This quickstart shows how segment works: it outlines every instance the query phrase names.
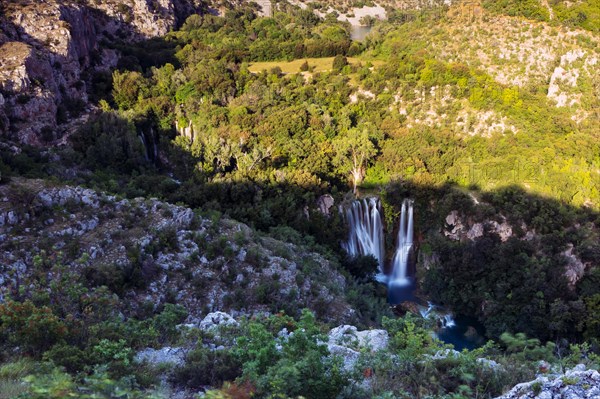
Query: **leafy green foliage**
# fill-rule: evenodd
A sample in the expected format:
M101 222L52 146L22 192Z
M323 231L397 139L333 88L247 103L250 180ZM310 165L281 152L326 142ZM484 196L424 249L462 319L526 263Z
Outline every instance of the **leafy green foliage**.
M364 353L354 373L358 376L370 376L376 397L488 397L498 395L505 386L532 376L532 361L552 359L553 345L539 343L548 339L585 339L598 346L600 297L598 267L600 259L596 213L572 206L597 208L600 198L598 174L600 143L593 123L575 124L571 110L550 107L544 90L503 85L468 62L441 62L418 31L426 23L405 12L390 12L390 19L404 23L396 27L384 26L363 45L351 44L347 27L331 18L323 22L309 10L290 9L262 19L246 7L227 12L224 16L195 15L163 41L123 46L119 72L94 78L103 111L71 137L74 151L60 152L68 166L81 165L95 172L81 179L98 188L131 196L151 195L236 218L289 243L317 248L335 262L341 258L339 246L344 224L334 210L329 217L318 213L314 204L320 195L331 192L339 199L351 183L355 192L395 181L383 189L388 227L403 197L415 197L418 240L422 255L437 255L423 279L423 293L459 312L480 318L491 337L499 337L502 343L455 356L432 337L427 325L415 317L391 319L381 286L363 281L374 270L372 259L343 260L340 267L356 277L348 281L347 296L358 324L385 327L391 335L390 353ZM115 397L141 397L131 377L137 372L131 356L138 349L177 342L181 335L175 326L185 320L186 311L170 303L162 309L136 309L136 316L121 320L124 292L145 286L156 273L150 256L177 248L176 231L165 228L147 248L147 254L130 247L127 265L106 264L79 274L41 257L31 278L16 287L0 309L1 347L7 354L19 347L35 357L51 361L71 373L83 372L88 378L72 377L57 369L29 377L30 397ZM225 385L215 397L245 390L261 397L327 397L367 395L341 369L340 360L328 356L314 315L304 311L299 322L281 315L245 322L236 334L236 347L211 352L201 339L171 379L189 387ZM457 103L446 108L447 120L457 117L462 103L480 112L497 112L518 128L519 133L497 132L490 138L465 135L446 125L408 124L393 96L412 101L417 93L439 93L442 86ZM448 213L456 209L478 221L506 217L516 236L505 241L488 231L472 242L450 242L439 235ZM333 72L284 75L277 65L269 71L250 73L248 62L315 57L335 56ZM2 175L42 176L54 167L43 153L26 147L19 155L0 150ZM559 22L594 30L598 18L592 1L569 5L550 0ZM483 2L492 11L541 20L550 18L545 7L536 1ZM276 302L273 295L282 283L275 278L251 288L251 295L273 312L283 308L295 316L299 306L291 292L289 301ZM563 277L566 261L563 253L572 242L577 256L590 265L574 288ZM233 245L227 236L199 248L210 258L234 259ZM594 347L573 345L563 359L569 365L583 357L597 365ZM345 66L345 57L363 51L387 61L382 65ZM319 263L306 257L296 264L319 284ZM256 268L265 267L265 255L250 245L245 260ZM463 191L466 187L488 190L477 208ZM288 245L273 245L270 252L285 259L292 257ZM483 367L478 358L492 356L503 368ZM142 143L148 138L159 147L160 157ZM537 234L533 240L525 240L522 224ZM286 339L275 336L284 327L294 334ZM327 302L309 304L321 315ZM351 101L358 85L366 95ZM234 292L226 300L244 306ZM449 188L448 182L457 182L463 189ZM249 245L240 235L235 245ZM107 370L90 374L100 364ZM50 291L46 275L54 276ZM581 106L594 108L591 100Z
M101 167L123 172L141 168L147 164L144 154L146 150L137 133L133 124L114 113L103 113L95 120L89 122L79 130L77 134L71 138L74 150L83 155L87 166L92 168Z
M161 396L154 392L148 392L140 391L130 379L125 378L118 380L111 379L107 374L105 369L101 368L96 369L94 373L80 381L75 381L71 376L56 368L51 368L45 365L45 372L28 376L25 381L28 385L28 391L18 397L25 399L60 399L74 397L85 399L107 399L121 397L136 399L157 399Z
M544 8L541 2L533 0L528 0L524 1L518 0L509 0L493 1L489 0L483 2L484 7L492 11L512 16L523 16L527 18L545 21L549 20L549 15L548 10Z
M327 350L325 346L319 344L318 340L322 338L313 314L305 310L293 331L287 338L275 340L273 334L262 324L251 322L248 326L247 335L239 338L235 352L237 356L243 364L243 371L242 378L247 379L255 386L259 395L263 396L276 395L283 395L289 397L302 396L314 398L328 398L336 396L347 382L340 369L340 362L330 358L326 358ZM276 345L281 345L281 349L277 349Z

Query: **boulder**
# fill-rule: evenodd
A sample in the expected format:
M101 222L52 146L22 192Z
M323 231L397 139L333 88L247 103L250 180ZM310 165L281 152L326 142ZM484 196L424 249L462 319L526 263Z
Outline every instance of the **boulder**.
M199 329L206 331L210 331L222 326L236 326L240 324L231 316L227 313L219 311L208 313L208 315L199 323Z
M389 334L384 330L371 330L357 331L356 326L347 325L343 325L332 329L328 335L329 339L328 343L334 345L340 345L348 347L364 348L368 348L373 351L383 350L387 348L389 341Z
M328 343L327 347L329 351L332 356L340 356L343 361L343 369L346 371L351 371L354 367L360 355L361 354L357 351L349 348L345 346Z
M387 331L383 330L367 330L363 331L360 331L356 333L358 340L359 346L363 348L369 348L373 351L385 350L388 346L389 342L389 335Z
M181 348L164 347L159 349L147 348L139 352L135 356L135 361L140 363L142 362L146 362L152 365L169 364L176 366L182 366L185 360L185 351Z

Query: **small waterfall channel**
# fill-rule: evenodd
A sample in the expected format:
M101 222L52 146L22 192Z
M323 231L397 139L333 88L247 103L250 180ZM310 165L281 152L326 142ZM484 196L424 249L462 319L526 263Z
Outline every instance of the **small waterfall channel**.
M456 326L456 321L455 321L452 313L448 312L439 312L438 307L430 302L428 302L427 307L423 306L419 306L419 312L421 316L425 319L432 319L436 321L438 325L441 329L450 329Z
M142 131L138 132L138 137L143 147L144 151L144 157L147 162L155 162L158 158L158 148L156 136L154 131L151 127L148 133Z

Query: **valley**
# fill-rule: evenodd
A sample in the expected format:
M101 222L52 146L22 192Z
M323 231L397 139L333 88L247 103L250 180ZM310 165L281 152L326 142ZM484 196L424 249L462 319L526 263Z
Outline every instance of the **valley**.
M598 1L406 2L204 2L189 0L124 1L18 0L0 6L0 398L355 398L600 398L600 46Z

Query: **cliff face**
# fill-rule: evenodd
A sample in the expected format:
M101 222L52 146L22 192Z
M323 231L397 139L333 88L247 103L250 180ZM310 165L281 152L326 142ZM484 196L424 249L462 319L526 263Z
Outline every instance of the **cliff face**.
M119 55L113 50L101 48L100 42L116 40L132 41L163 35L183 22L187 16L199 10L196 0L135 0L124 2L115 0L78 2L54 0L38 1L23 0L4 5L0 17L0 135L28 144L39 145L57 138L57 126L87 104L86 83L82 77L90 68L101 69L115 67Z

